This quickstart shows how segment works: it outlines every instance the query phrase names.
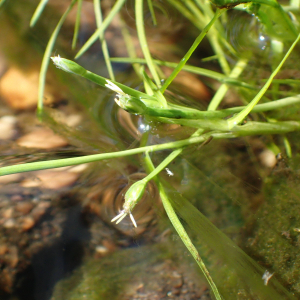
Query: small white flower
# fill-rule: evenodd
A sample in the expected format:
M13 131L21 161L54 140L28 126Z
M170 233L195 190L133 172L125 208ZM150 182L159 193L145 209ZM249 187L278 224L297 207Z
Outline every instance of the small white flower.
M60 55L56 55L58 56L51 57L52 60L56 67L66 72L71 73L75 73L73 72L72 72L66 64L63 58L60 57Z
M122 91L122 89L121 89L116 85L109 80L106 79L107 84L105 86L113 91L117 93L116 98L114 99L117 105L124 109L126 109L126 105L125 104L128 99L130 99L130 96Z
M111 222L117 221L116 222L116 224L118 224L129 214L131 220L134 226L134 227L138 227L137 226L136 222L132 214L130 213L132 212L127 212L124 210L122 210L118 215L111 220Z
M118 94L117 96L121 95L125 96L126 94L116 85L109 80L106 80L107 84L105 84L105 86Z

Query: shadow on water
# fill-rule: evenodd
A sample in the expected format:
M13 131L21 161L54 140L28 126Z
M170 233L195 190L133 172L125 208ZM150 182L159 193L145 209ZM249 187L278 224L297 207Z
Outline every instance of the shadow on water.
M52 245L43 249L35 255L33 257L30 266L23 272L18 275L16 287L16 296L21 300L46 300L50 299L55 285L58 281L70 275L73 270L81 264L84 253L84 244L88 243L90 236L89 229L82 219L82 209L81 205L77 205L68 209L67 218L63 226L63 232L61 237Z

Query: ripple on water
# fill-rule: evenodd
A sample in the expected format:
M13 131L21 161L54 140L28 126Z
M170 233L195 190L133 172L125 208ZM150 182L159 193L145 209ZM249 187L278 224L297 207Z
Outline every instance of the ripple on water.
M137 228L134 228L129 216L122 220L119 224L111 223L111 220L122 210L124 202L124 196L126 192L132 184L146 176L146 174L138 172L133 173L127 177L117 173L115 170L102 175L101 181L98 186L93 187L88 196L88 202L87 206L100 216L105 221L113 226L122 233L129 236L135 236L141 234L148 228L155 223L155 213L153 204L156 205L160 203L159 193L154 183L150 182L147 186L143 197L134 209L133 214L137 224Z

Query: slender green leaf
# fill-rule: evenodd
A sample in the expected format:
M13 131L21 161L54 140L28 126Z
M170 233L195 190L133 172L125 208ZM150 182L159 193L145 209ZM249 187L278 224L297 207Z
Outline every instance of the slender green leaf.
M30 23L30 27L33 27L36 23L41 15L44 9L48 2L48 0L41 0L34 13L31 19ZM0 1L0 5L2 4ZM1 1L4 2L4 0Z
M136 25L139 42L148 67L153 78L158 88L161 86L161 82L156 70L154 63L153 63L151 55L149 50L145 33L144 22L143 14L144 16L143 7L143 0L136 0L135 5L135 9ZM165 108L167 105L166 103L162 103L162 104Z
M100 42L101 42L102 50L103 54L107 69L108 69L108 73L111 80L115 81L115 78L113 70L111 63L110 58L108 47L103 33L102 32L99 36ZM96 19L97 27L100 28L102 23L102 14L100 0L94 0L94 10Z
M106 18L101 25L101 27L97 29L94 33L85 44L84 44L75 57L76 59L78 58L89 49L92 44L98 39L100 35L104 33L105 29L108 27L112 20L115 16L120 10L124 4L126 0L117 0L109 13Z
M148 5L151 15L153 23L156 27L157 24L157 20L156 19L154 10L152 0L147 0Z
M74 33L72 43L72 49L75 49L78 37L80 25L81 17L82 1L84 0L78 0L77 5L78 5L77 7L76 22L75 20Z
M251 111L259 101L265 93L271 84L273 79L279 71L284 63L287 59L298 42L300 38L300 33L287 52L286 54L277 67L273 72L263 87L250 103L239 113L235 116L229 119L228 120L228 128L230 129L234 127L236 125L241 123L244 119Z
M45 85L46 75L52 50L53 50L54 45L59 32L67 16L76 2L77 2L77 0L73 0L65 12L62 16L52 34L49 40L46 48L44 54L42 62L41 67L39 78L39 82L38 99L37 111L38 115L42 113L43 107L43 101Z
M180 62L169 77L167 79L161 88L161 92L163 93L171 83L186 63L192 54L196 49L207 33L214 23L220 16L224 11L225 10L218 10L215 14L213 18L202 31L195 41L191 47L181 60Z

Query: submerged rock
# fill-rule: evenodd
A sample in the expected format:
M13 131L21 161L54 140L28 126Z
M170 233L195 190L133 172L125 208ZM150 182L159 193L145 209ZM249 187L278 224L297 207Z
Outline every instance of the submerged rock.
M178 257L167 248L165 244L156 244L156 245L136 247L118 251L101 259L88 259L80 268L76 270L72 276L61 281L56 286L51 300L64 300L87 299L92 300L111 299L147 299L151 300L160 299L180 299L184 300L201 299L211 299L207 294L207 290L206 286L202 284L194 270L188 270L187 266L178 266Z
M272 274L283 282L292 291L299 297L300 293L299 271L300 269L300 255L299 251L300 241L300 178L298 168L299 157L290 162L296 166L295 170L284 163L274 169L273 173L267 180L264 189L264 202L247 226L247 230L251 233L247 240L247 247L252 256L257 257L268 270Z

